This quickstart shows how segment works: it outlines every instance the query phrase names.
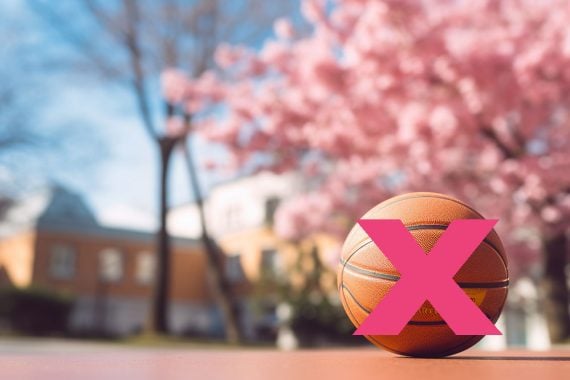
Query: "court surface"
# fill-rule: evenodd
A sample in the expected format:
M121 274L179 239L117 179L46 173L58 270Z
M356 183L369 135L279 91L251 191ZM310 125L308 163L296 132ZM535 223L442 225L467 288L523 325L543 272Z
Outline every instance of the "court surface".
M0 354L0 379L19 380L35 379L50 380L84 379L127 380L189 379L266 380L292 379L296 380L363 379L425 380L434 379L492 379L541 380L570 379L570 350L554 350L546 352L511 351L491 353L473 350L445 359L417 359L400 357L375 349L339 349L286 352L253 349L211 350L123 350L52 352L17 352Z

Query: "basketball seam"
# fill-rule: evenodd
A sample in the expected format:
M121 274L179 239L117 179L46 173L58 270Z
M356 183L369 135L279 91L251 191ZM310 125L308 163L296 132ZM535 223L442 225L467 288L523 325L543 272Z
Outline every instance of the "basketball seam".
M477 341L481 340L484 336L479 336L475 335L465 341L450 348L442 352L438 352L437 354L433 355L413 355L392 348L377 340L375 335L364 335L365 338L373 343L375 343L387 350L403 356L428 357L442 357L454 354L463 351L463 349L456 350L457 348L465 346L470 347L477 343ZM345 300L346 307L348 311L349 315L349 319L353 319L353 324L355 325L359 324L357 319L352 311L350 306L346 300L346 297L344 296L344 292L341 292L342 296ZM498 313L492 320L496 321L501 312L503 308L502 306ZM475 343L468 345L474 339L476 339Z
M419 225L412 224L404 227L409 231L428 230L432 229L439 230L446 230L448 227L448 225L436 224L417 224ZM504 265L508 273L508 268L507 263L499 251L499 249L488 239L486 238L481 242L486 244L496 252L499 256ZM361 241L357 244L358 248L352 253L355 253L363 247L373 242L369 237L366 239ZM347 261L351 258L349 257Z
M475 335L457 345L453 346L446 350L433 355L412 355L392 348L377 340L374 335L364 335L365 338L374 342L384 348L390 351L404 356L427 357L443 357L463 351L463 349L457 349L461 347L467 346L467 348L471 347L484 337L484 336ZM344 292L341 292L342 296L345 300L346 307L349 313L356 325L358 321L351 309L344 295ZM504 301L503 304L491 320L494 324L498 319L504 307ZM359 303L351 294L348 288L343 283L343 290L345 288L357 305L359 305ZM506 300L508 289L506 289L504 300ZM472 340L476 340L471 345ZM449 327L446 323L445 326Z
M380 279L392 282L398 281L401 277L394 275L386 274L367 269L361 268L352 264L344 262L341 259L341 264L343 264L346 270L354 272L362 275ZM477 282L456 282L462 289L479 288L490 289L507 287L509 284L509 279L502 281L477 283Z
M460 352L465 349L457 349L460 347L467 346L466 348L472 347L474 345L483 338L486 336L484 335L474 335L472 338L466 341L462 344L456 345L441 353L438 353L441 357L455 354ZM506 288L505 295L501 304L501 306L495 315L491 318L490 318L493 323L496 323L501 314L505 304L508 293L508 288ZM475 342L470 345L468 345L474 338Z
M355 296L346 285L343 284L342 288L347 292L350 297L360 309L369 314L372 312L357 300ZM444 325L447 323L443 320L437 321L417 321L411 320L406 324L413 325Z
M430 195L423 195L409 196L410 197L404 196L400 199L396 200L384 205L375 211L379 211L405 200L413 199L428 198L435 198L439 199L448 200L465 207L476 214L478 216L483 219L485 219L484 216L470 206L457 199L451 197L443 196L439 194L435 193L431 193ZM364 240L355 245L361 244Z
M415 225L406 226L406 228L409 231L434 230L447 230L448 226L449 225L437 224L421 224ZM501 256L499 252L499 250L489 239L485 238L482 242L487 244L489 246Z
M364 247L374 242L369 238L360 242L358 248L352 252L350 256L344 261L341 256L340 263L342 265L341 276L341 280L343 277L343 273L346 266L352 257ZM499 257L504 267L507 274L507 282L508 280L508 268L507 263L498 250L488 239L484 239L481 243L487 244ZM443 229L442 227L448 228L447 226L435 224L431 225L417 225L422 228L414 228L415 226L406 226L406 229L419 230L428 230L434 227L437 229Z
M341 263L345 268L347 270L351 270L358 273L372 277L382 279L388 281L395 282L399 280L400 276L388 274L383 273L365 269L356 266L345 261L341 259Z
M352 257L364 247L373 242L374 241L370 240L364 244L360 246L348 257L346 261L342 262L342 258L341 261L342 267L340 275L339 287L338 289L341 294L345 300L347 307L355 322L357 321L354 315L350 309L350 307L346 301L346 297L344 296L344 292L342 292L342 288L346 288L346 285L344 285L344 272L347 265L351 265L353 267L349 262ZM490 245L489 245L500 258L502 256ZM503 261L504 266L505 264L505 269L507 269L507 277L508 275L508 269L505 262ZM500 312L503 308L504 304L500 310L498 315L500 315ZM504 286L507 290L508 293L508 286ZM485 241L482 242L485 243ZM506 295L505 298L506 300Z

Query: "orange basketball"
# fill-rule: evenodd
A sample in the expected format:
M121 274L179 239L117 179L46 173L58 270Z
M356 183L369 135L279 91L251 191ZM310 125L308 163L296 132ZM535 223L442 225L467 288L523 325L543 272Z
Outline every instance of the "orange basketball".
M338 282L341 301L346 313L354 325L358 327L392 287L399 278L399 273L372 241L362 228L356 224L349 233L343 245L338 273ZM405 194L387 200L374 207L364 215L362 219L400 219L425 252L429 252L450 223L457 219L483 219L482 215L466 204L454 198L442 194L421 192ZM508 284L507 258L501 240L493 229L453 278L465 292L494 323L498 319L506 299ZM377 346L402 355L425 357L434 357L445 356L460 352L472 346L484 336L465 336L455 335L433 307L426 301L398 336L366 336L367 339Z

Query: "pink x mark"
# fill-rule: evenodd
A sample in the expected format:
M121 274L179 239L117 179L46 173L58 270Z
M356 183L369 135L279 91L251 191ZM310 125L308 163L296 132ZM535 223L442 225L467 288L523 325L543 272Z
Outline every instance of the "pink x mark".
M446 322L456 335L501 335L501 333L476 305L458 286L453 277L496 224L498 220L456 220L451 223L427 255L400 220L381 220L361 219L359 223L381 251L400 272L400 278L393 287L359 327L353 335L398 335L425 301L428 300Z

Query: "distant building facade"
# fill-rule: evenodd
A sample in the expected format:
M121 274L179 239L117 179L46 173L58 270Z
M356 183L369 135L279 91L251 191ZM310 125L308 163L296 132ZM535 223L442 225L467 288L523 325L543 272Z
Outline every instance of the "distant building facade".
M330 264L330 271L322 275L324 288L336 293L336 269L339 240L324 234L315 234L306 242L293 242L282 239L273 231L274 213L281 203L293 198L307 191L308 181L295 172L280 174L262 172L257 174L237 179L212 188L204 204L207 229L226 253L226 276L233 285L238 299L242 325L245 335L251 339L259 339L269 331L276 332L279 321L277 317L278 297L267 297L265 302L259 298L263 278L272 278L287 277L289 281L296 281L290 270L296 266L302 250L307 251L308 246L316 245L322 261ZM200 227L197 207L194 202L174 208L169 214L169 229L176 235L191 238L198 238ZM240 285L245 281L250 285L246 292L242 292Z
M71 294L75 300L70 323L71 330L78 333L88 333L95 332L116 335L129 335L141 330L147 318L155 267L155 234L101 226L90 209L79 196L62 187L54 187L50 192L16 205L6 212L0 230L0 273L4 273L5 281L20 287L39 286ZM220 333L222 328L219 316L207 286L206 275L206 257L195 239L175 238L173 242L172 273L170 284L170 330L175 333L215 335Z

